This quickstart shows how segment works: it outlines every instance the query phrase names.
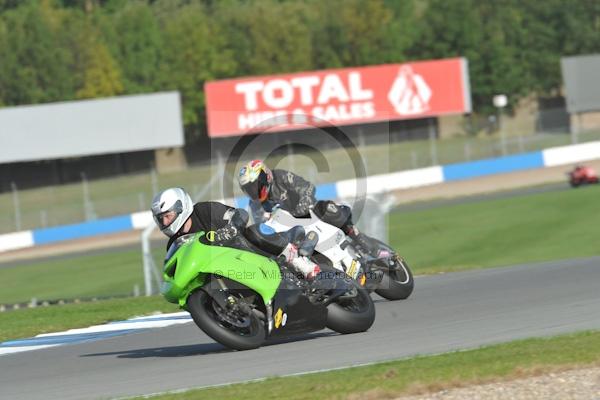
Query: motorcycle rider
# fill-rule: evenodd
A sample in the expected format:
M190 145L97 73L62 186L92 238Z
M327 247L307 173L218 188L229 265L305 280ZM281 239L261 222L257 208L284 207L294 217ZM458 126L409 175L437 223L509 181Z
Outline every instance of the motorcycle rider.
M341 229L362 247L365 252L371 252L372 248L368 237L360 232L352 220L352 213L350 207L336 204L332 201L317 201L315 195L316 190L314 185L301 177L289 171L277 169L272 171L259 159L251 161L241 168L238 175L238 182L242 191L250 197L250 208L255 222L262 222L267 219L275 204L289 212L295 217L307 216L311 207L317 216L325 222Z
M252 244L244 235L248 221L248 213L242 209L237 209L218 202L203 202L193 203L188 193L183 188L173 187L160 192L153 199L151 207L154 220L160 229L169 239L167 246L167 251L177 238L187 234L202 231L206 232L205 239L205 244L233 247L260 253L264 255L263 246L260 248ZM298 245L294 243L279 243L275 246L266 246L273 255L283 256L286 262L303 275L305 279L312 280L320 271L319 266L306 257L298 254ZM254 226L252 238L260 237L260 244L274 241L267 235ZM280 250L279 254L272 253Z

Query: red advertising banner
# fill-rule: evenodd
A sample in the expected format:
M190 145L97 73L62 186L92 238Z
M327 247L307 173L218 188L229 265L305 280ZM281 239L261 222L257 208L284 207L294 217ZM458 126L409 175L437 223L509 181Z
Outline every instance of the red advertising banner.
M366 67L329 70L280 75L225 80L205 83L205 89L209 136L216 137L240 135L250 131L272 132L330 125L346 125L382 121L467 113L471 111L470 91L467 62L464 58L448 59Z

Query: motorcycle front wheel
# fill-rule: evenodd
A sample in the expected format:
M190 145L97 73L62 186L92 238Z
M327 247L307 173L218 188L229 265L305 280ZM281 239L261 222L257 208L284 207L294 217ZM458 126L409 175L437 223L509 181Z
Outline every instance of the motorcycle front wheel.
M375 291L379 295L384 298L390 300L402 300L408 298L412 293L414 289L414 279L411 271L406 261L395 252L391 247L379 240L373 239L379 246L379 247L388 251L394 255L393 259L394 263L390 265L386 263L385 268L381 264L384 274L382 280Z
M412 273L406 262L401 257L396 257L395 265L384 272L383 278L375 292L379 295L389 300L402 300L408 298L414 290L414 281Z
M188 298L187 302L188 310L197 326L209 336L216 341L231 349L240 350L247 350L260 347L266 339L265 323L254 313L250 313L245 315L238 313L234 313L221 307L208 293L201 289L192 293Z

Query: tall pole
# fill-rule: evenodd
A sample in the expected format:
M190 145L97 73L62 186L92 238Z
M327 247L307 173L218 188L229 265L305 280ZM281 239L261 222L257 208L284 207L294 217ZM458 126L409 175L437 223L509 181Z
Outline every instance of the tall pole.
M141 235L143 264L144 285L145 291L145 296L150 296L153 294L152 275L153 277L152 269L156 269L156 267L152 255L150 247L150 236L157 227L153 224L145 228Z
M507 155L507 148L506 133L504 127L502 118L503 118L502 112L502 108L498 107L498 123L500 132L501 140L501 148L502 154L503 156Z
M503 116L503 111L502 113L503 108L507 106L508 102L507 96L503 94L493 96L493 105L497 108L498 120L498 124L500 132L501 138L501 144L502 154L504 157L507 153L506 132L505 133L504 125L502 120Z

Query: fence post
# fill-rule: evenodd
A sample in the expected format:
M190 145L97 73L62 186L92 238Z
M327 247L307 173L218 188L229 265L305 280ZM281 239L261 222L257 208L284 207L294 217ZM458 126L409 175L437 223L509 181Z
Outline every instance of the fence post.
M430 142L430 149L431 165L438 165L438 161L437 146L435 135L435 130L433 124L433 119L430 118L428 121L429 140Z
M43 228L47 227L47 211L45 210L40 210L40 223Z
M138 192L139 211L144 211L146 210L146 206L145 195L143 192Z
M153 293L152 280L153 274L152 270L156 270L156 266L151 252L150 245L150 236L156 227L153 223L144 230L141 235L142 248L143 266L144 282L145 292L145 296L151 296Z
M97 218L93 209L93 205L90 199L89 188L87 178L85 172L81 172L80 175L82 180L83 200L85 220L93 220Z
M418 167L418 156L414 149L412 151L411 149L411 154L412 168L415 169Z
M225 176L226 166L226 162L225 158L220 150L217 150L217 159L218 173L217 175L221 176ZM225 191L224 190L225 180L220 179L216 182L217 186L216 190L218 191L216 198L224 198ZM230 177L234 179L234 177ZM226 181L229 182L229 180Z
M152 166L150 172L151 184L152 190L152 194L153 196L157 194L158 192L158 180L156 170L154 166Z
M573 144L577 144L579 140L578 139L578 135L579 133L582 129L582 115L581 113L577 113L577 123L574 129L571 130L572 134L571 135L571 143Z
M525 152L524 139L522 135L520 135L518 136L519 142L519 149L521 153Z
M13 200L15 215L15 223L16 231L20 231L22 226L21 219L20 203L19 199L17 186L15 182L11 182L11 186L12 190Z

